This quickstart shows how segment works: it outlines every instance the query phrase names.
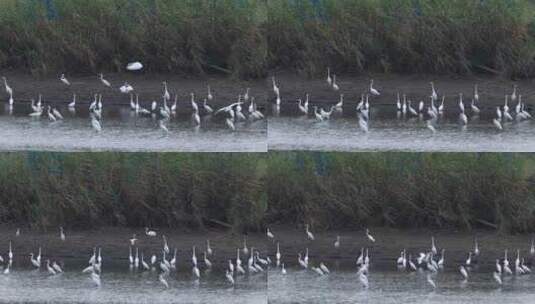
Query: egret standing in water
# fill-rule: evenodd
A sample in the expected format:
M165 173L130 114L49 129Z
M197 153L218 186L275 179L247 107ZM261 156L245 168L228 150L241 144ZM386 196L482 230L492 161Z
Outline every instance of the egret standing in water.
M370 94L375 96L379 96L380 94L380 92L376 89L373 87L374 81L372 78L370 81L369 90Z
M107 87L111 87L111 85L109 81L105 79L104 78L103 74L101 72L99 75L99 79L103 85Z
M145 234L150 237L154 237L158 235L157 234L155 231L151 230L150 231L148 227L145 227Z
M369 229L367 227L366 232L366 236L369 241L373 243L375 243L376 240L375 239L370 233Z
M60 226L60 239L63 241L65 241L66 236L65 235L64 230L62 226Z
M315 239L313 233L309 230L309 226L307 223L305 227L307 228L305 230L307 237L308 240L313 241Z
M65 74L61 74L60 79L62 83L68 86L72 85L71 84L67 78L66 79Z

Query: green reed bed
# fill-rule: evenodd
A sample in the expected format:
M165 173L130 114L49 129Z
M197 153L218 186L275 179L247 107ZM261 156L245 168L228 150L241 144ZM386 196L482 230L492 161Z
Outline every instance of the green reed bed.
M328 65L338 72L350 72L453 73L488 72L517 77L534 76L535 39L534 6L530 0L453 0L449 1L427 0L130 0L0 0L0 68L26 69L36 74L52 74L64 71L75 73L123 70L126 62L136 60L143 61L149 71L187 74L222 73L244 78L264 77L274 70L288 69L309 75L323 74Z
M269 208L266 214L266 222L283 224L310 223L317 229L361 228L367 226L384 226L400 228L416 228L420 227L473 229L480 228L523 232L535 229L535 155L526 154L428 153L314 153L287 152L283 153L271 153L268 158L269 168L266 180L269 198Z
M103 226L142 226L197 228L209 227L243 229L251 228L258 229L267 206L267 198L264 191L265 161L261 154L180 154L81 153L6 153L0 154L0 223L28 225L34 228L46 228L61 225L80 229Z

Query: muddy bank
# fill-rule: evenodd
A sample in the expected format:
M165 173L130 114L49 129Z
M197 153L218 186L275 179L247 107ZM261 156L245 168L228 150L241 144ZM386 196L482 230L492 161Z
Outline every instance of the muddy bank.
M204 78L186 78L179 76L163 74L145 74L127 73L105 74L104 78L111 83L112 88L108 88L102 84L97 75L65 75L72 84L68 87L59 80L59 74L57 78L37 78L25 73L17 72L0 71L0 75L7 77L8 83L13 89L15 102L22 101L28 102L33 98L37 98L38 94L42 94L46 102L57 103L70 103L74 92L78 97L77 103L88 104L92 101L94 94L99 93L103 95L103 104L127 105L130 101L129 95L120 93L119 88L127 81L139 95L140 102L145 108L154 100L161 102L163 94L163 81L167 81L169 91L172 96L171 103L174 99L174 95L178 94L179 107L191 108L190 99L190 93L195 93L198 104L207 96L207 88L209 84L214 98L210 105L219 106L236 102L239 94L244 94L246 88L250 88L250 95L254 97L260 107L265 101L265 80L243 81L221 76L212 76ZM6 94L2 83L0 90L0 100L5 101L9 98Z
M36 232L22 229L19 237L15 235L16 228L3 226L0 230L0 252L3 257L7 256L9 240L12 243L15 261L24 264L29 264L28 255L32 252L36 254L40 245L45 258L64 260L69 259L85 259L90 257L93 247L101 247L103 258L111 263L128 265L129 240L133 233L137 234L139 250L144 252L146 257L155 254L160 258L163 246L162 235L166 236L171 252L177 247L179 264L191 263L192 246L196 246L197 258L202 262L203 252L206 248L206 240L209 240L214 253L210 259L213 263L220 264L226 263L229 258L236 258L236 248L242 248L244 236L223 231L208 231L204 232L166 229L156 230L159 234L155 237L149 237L145 235L143 228L137 229L115 228L103 228L94 230L78 231L65 230L66 240L62 242L59 236L59 231L49 232ZM263 256L265 253L265 236L261 234L247 234L247 245L258 248Z
M361 94L368 92L370 78L374 78L374 88L380 91L381 95L370 100L370 104L395 104L397 93L406 94L414 103L423 100L428 103L431 92L430 81L434 81L438 96L446 95L445 106L455 106L458 102L458 94L463 93L465 97L464 102L468 107L473 94L474 84L478 84L480 100L479 106L483 109L503 104L505 94L511 94L513 83L519 86L518 93L522 94L524 102L529 105L533 100L535 93L532 80L525 80L514 82L497 77L483 76L478 77L474 76L461 77L430 75L403 75L385 74L366 76L338 75L336 81L340 88L339 92L335 92L327 85L326 76L319 79L308 79L288 73L275 73L276 78L280 91L282 103L295 103L298 98L304 99L306 93L310 94L310 102L321 104L334 104L339 101L340 93L344 94L344 104L349 105L355 105L359 102ZM273 102L275 98L270 82L268 96L269 102Z
M517 249L521 250L521 255L531 260L529 252L532 237L528 235L501 235L487 231L482 231L473 233L449 231L400 230L383 228L371 229L371 233L376 240L373 244L365 237L365 231L347 231L314 233L315 241L307 241L304 229L300 231L286 227L273 227L273 231L280 246L283 258L286 264L297 268L297 256L298 252L304 253L308 247L310 259L316 263L323 261L334 261L348 267L353 267L362 247L368 248L374 267L392 270L396 268L395 264L401 250L405 248L408 254L412 254L413 260L422 252L429 251L431 247L431 236L435 237L437 250L445 249L445 264L447 269L456 269L460 264L465 262L468 256L468 252L474 250L474 239L477 237L481 253L478 258L474 258L483 269L488 269L494 265L496 259L503 257L505 248L509 250L509 260L514 264ZM334 247L337 234L341 237L339 250ZM269 244L269 252L276 252L276 242Z

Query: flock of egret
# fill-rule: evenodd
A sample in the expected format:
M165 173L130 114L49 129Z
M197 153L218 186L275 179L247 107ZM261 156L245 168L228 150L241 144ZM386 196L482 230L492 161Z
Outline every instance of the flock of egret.
M257 249L248 246L246 236L240 248L235 248L236 256L228 257L225 263L225 278L229 285L235 285L235 277L245 275L249 276L269 271L280 271L281 275L286 275L288 271L280 244L272 230L267 228L266 233L267 239L276 245L276 253L262 257ZM128 264L131 270L158 272L158 280L164 287L169 288L168 280L172 271L176 271L179 262L178 249L172 250L165 235L161 235L162 244L159 254L152 252L147 255L138 246L140 241L134 233L129 240ZM425 273L427 281L431 287L436 288L435 278L446 266L445 249L437 246L436 238L431 237L430 247L412 253L403 248L397 258L392 260L399 271L416 272ZM498 285L502 285L502 277L526 275L531 273L530 266L535 259L535 244L532 240L529 252L529 259L522 257L518 248L514 261L509 261L509 251L505 250L503 257L496 257L495 264L495 269L492 273L492 277ZM184 254L185 259L189 254L191 260L183 262L185 266L190 265L193 280L198 283L202 278L201 269L207 272L211 271L214 266L210 259L214 254L214 249L211 245L210 240L206 240L201 251L201 258L197 258L198 247L194 246ZM319 276L329 275L332 271L328 267L328 261L312 261L309 255L309 249L305 248L304 252L297 252L297 264L301 271L310 271ZM462 283L466 283L470 278L472 271L477 271L478 260L481 252L477 239L475 238L473 248L467 252L467 259L456 266ZM356 272L358 279L364 288L369 288L369 275L371 260L370 248L362 247L359 255L355 257ZM46 259L44 265L42 250L39 246L36 256L33 252L28 255L33 268L38 269L42 268L51 276L63 273L62 261ZM100 286L103 261L102 249L95 247L88 260L88 266L83 269L82 273L87 273L96 286ZM9 274L14 256L11 240L8 248L7 263L0 254L0 262L5 264L3 274ZM304 237L310 244L317 241L309 226L305 225ZM369 246L373 246L377 241L367 228L364 235ZM159 233L146 227L144 233L146 238L157 238ZM340 250L342 239L338 235L332 244L335 250ZM59 237L63 242L66 238L64 229L60 227ZM20 230L17 228L16 237L20 237ZM289 259L293 259L291 253Z
M445 253L445 248L439 249L437 245L434 237L431 237L430 247L416 252L413 259L413 253L408 253L406 249L402 249L399 256L395 261L395 265L399 271L416 272L421 272L426 274L426 280L432 288L437 288L434 278L443 270L446 264ZM508 249L505 250L503 257L496 257L495 264L495 269L492 273L492 277L498 286L503 284L502 277L527 275L531 273L530 267L535 260L535 242L532 240L529 252L529 258L527 259L521 256L521 251L517 248L514 262L509 260ZM478 259L480 257L481 251L477 240L475 238L473 248L467 252L467 259L457 265L462 284L466 283L470 278L472 271L477 271ZM299 252L297 255L297 263L303 271L310 271L320 276L324 276L331 273L327 265L324 261L311 262L309 256L309 249L305 247L305 253ZM355 260L356 268L356 273L360 282L364 288L369 288L368 274L370 269L371 256L369 252L369 248L361 247L360 254ZM282 261L282 257L280 249L280 244L277 240L276 245L276 267L280 269L281 274L287 274L287 269ZM315 241L314 235L310 230L308 225L305 225L304 237L310 243ZM365 236L369 246L376 243L375 237L371 235L369 229L365 229ZM338 235L332 244L336 250L340 250L341 242L340 236ZM275 236L271 230L267 229L267 238L274 242L276 241Z
M237 122L254 121L263 119L264 115L257 107L254 96L250 96L250 90L246 89L245 93L238 95L237 101L214 111L214 109L208 103L214 100L214 95L208 85L206 95L199 106L194 93L190 93L191 115L192 124L196 127L201 127L201 115L208 117L213 116L220 115L224 116L226 126L231 130L235 130ZM174 97L174 102L169 104L172 97L166 81L163 82L162 102L158 102L154 100L150 102L148 107L143 107L139 100L139 95L132 85L126 82L117 89L123 94L130 95L130 108L136 115L148 117L157 117L159 128L168 133L167 124L178 109L178 93ZM64 119L58 107L52 104L45 105L42 94L39 94L37 100L31 99L31 111L28 116L39 118L44 116L53 122ZM99 93L93 95L93 99L89 105L89 109L91 125L94 130L98 132L102 131L102 123L103 95ZM14 103L13 90L7 81L7 77L2 77L6 94L9 96L8 103L11 112ZM98 79L103 87L110 90L114 89L109 81L105 79L103 74L99 74ZM76 93L73 93L72 100L68 105L69 111L74 112L78 106ZM59 79L65 86L71 87L71 83L63 73ZM242 112L242 105L247 105L247 109Z
M147 255L140 249L138 236L134 234L128 240L129 245L128 262L130 270L158 272L158 280L164 287L169 288L168 280L172 271L176 271L179 263L178 251L177 247L172 251L165 234L161 236L162 246L158 254L153 252ZM260 252L253 247L248 247L247 238L243 238L243 248L236 248L236 258L229 258L225 264L225 277L229 285L234 285L236 276L259 274L265 272L271 261L269 257L261 257ZM214 266L210 259L214 254L215 249L211 246L210 240L206 240L202 253L201 258L197 257L198 250L196 246L191 247L190 262L184 262L186 266L191 262L191 271L194 282L199 282L202 278L201 268L207 273L211 271ZM94 247L92 253L89 257L88 266L80 271L87 274L96 287L102 284L101 276L104 260L101 247ZM43 263L42 247L38 247L37 256L32 252L29 256L31 267L37 270L43 269L50 276L58 275L64 272L62 261L46 259L46 263ZM3 274L10 274L15 255L13 251L12 242L9 242L7 261L0 254L0 262L5 264ZM148 238L157 238L159 233L146 227L144 235ZM61 241L66 241L65 231L60 226L59 237ZM15 234L17 238L22 234L18 228ZM240 253L244 261L240 259ZM27 255L21 254L22 258Z
M445 113L446 109L445 101L446 97L442 95L440 102L438 93L433 82L430 82L430 91L429 100L426 104L422 99L417 104L408 98L406 94L397 93L394 104L398 113L398 117L404 116L417 116L425 119L427 128L433 132L436 132L439 119ZM495 117L492 119L492 123L496 129L503 130L504 124L516 121L531 120L532 116L527 109L525 104L522 100L522 96L518 92L518 87L514 84L512 93L505 96L504 105L496 107ZM369 132L370 108L371 99L381 96L380 91L374 87L374 80L371 79L366 91L360 97L355 109L357 113L359 127L365 132ZM458 96L457 110L459 124L465 128L468 124L468 113L474 117L478 117L481 111L479 107L480 99L477 83L474 88L470 103L466 105L462 92ZM334 112L342 112L344 108L344 94L340 94L339 101L334 104L329 106L327 110L314 104L312 114L316 121L320 122L329 120ZM271 78L272 90L274 95L275 113L277 113L281 102L281 95L279 85L274 77ZM301 99L297 99L297 111L303 115L310 115L309 94L307 93L304 101ZM328 87L335 92L340 92L340 87L336 81L336 77L328 68L326 82ZM516 103L513 108L510 108L509 102Z

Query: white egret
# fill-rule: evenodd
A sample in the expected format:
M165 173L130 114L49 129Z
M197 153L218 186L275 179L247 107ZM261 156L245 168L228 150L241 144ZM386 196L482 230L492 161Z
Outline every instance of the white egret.
M123 85L119 88L120 92L124 94L128 94L132 92L133 90L134 92L134 89L129 83L125 81Z
M76 93L73 93L73 98L72 100L68 105L69 108L74 108L76 105Z
M327 76L326 80L328 85L331 86L332 86L332 80L330 72L330 68L328 66L327 71Z
M61 74L60 79L62 83L68 86L72 85L71 84L67 78L66 79L65 74Z
M459 265L459 270L464 279L467 280L468 278L468 273L466 269L462 264L460 267Z
M144 255L142 251L141 256L141 264L144 270L149 270L150 268L148 264L149 263L146 263L144 259Z
M476 103L479 102L478 86L476 83L474 86L474 99Z
M204 263L207 268L212 268L212 264L210 260L207 258L207 254L205 250L204 255Z
M279 264L281 257L280 246L278 241L276 247L277 247L276 256L277 265Z
M139 268L139 249L140 248L136 247L136 251L134 259L134 266L135 268Z
M475 256L479 256L480 252L479 246L477 238L475 238L474 241L474 251L473 251Z
M107 87L111 87L111 86L110 82L105 79L104 78L102 73L101 74L100 72L99 79L103 85Z
M163 95L164 101L166 100L170 100L170 94L168 90L167 83L168 82L164 81L162 83L164 87L164 91Z
M285 268L285 264L283 263L282 262L281 269L281 274L285 275L287 272Z
M132 254L132 249L130 245L129 247L129 264L132 265L134 264L134 258Z
M274 239L274 235L273 234L270 230L271 229L267 228L266 233L267 237L270 239Z
M213 249L212 249L210 244L210 240L207 240L206 243L206 251L208 255L212 255L213 253Z
M65 232L64 234L64 230L62 226L60 226L60 239L63 241L65 241L66 237Z
M56 272L57 273L63 273L63 270L62 269L56 261L54 261L53 260L52 267Z
M367 227L366 232L366 236L369 241L373 243L376 241L375 239L370 233L369 229Z
M280 96L280 92L279 88L276 83L275 78L276 77L272 76L272 81L273 91L276 96Z
M51 275L56 275L56 272L52 266L51 268L50 261L49 259L46 260L46 264L47 272Z
M145 234L150 237L154 237L158 235L157 234L156 231L151 230L150 231L148 227L145 227Z
M320 268L324 274L329 274L330 272L326 265L322 262L320 264Z
M337 110L341 110L343 108L344 98L344 94L340 94L340 97L339 102L333 107L336 108Z
M372 78L370 81L369 90L370 94L375 96L379 96L380 94L378 90L373 87L374 81Z
M197 265L197 260L195 246L193 246L192 249L192 261L193 265Z
M40 268L40 262L38 261L36 261L38 260L34 258L34 254L32 253L30 253L30 260L32 265L37 268Z
M431 96L430 96L432 100L437 100L438 98L438 97L437 93L435 89L434 82L430 82L432 91L431 94Z
M337 235L336 240L334 243L334 246L337 250L340 246L340 237L341 236Z
M209 114L213 112L213 108L209 105L207 103L207 99L204 99L203 103L203 107L205 111L205 112Z
M4 82L5 90L8 95L12 95L13 93L13 92L12 88L8 85L7 80L7 78L3 76L2 78Z
M143 69L143 64L141 62L137 61L135 62L131 62L127 64L126 69L130 71L137 71Z
M307 224L305 225L305 229L306 235L308 240L313 241L315 239L313 234L309 229L309 225Z
M244 235L243 243L243 247L242 251L244 255L246 255L250 252L249 251L247 247L247 241L245 236Z
M333 90L335 91L339 91L339 87L337 83L336 82L336 75L333 74L332 87Z

